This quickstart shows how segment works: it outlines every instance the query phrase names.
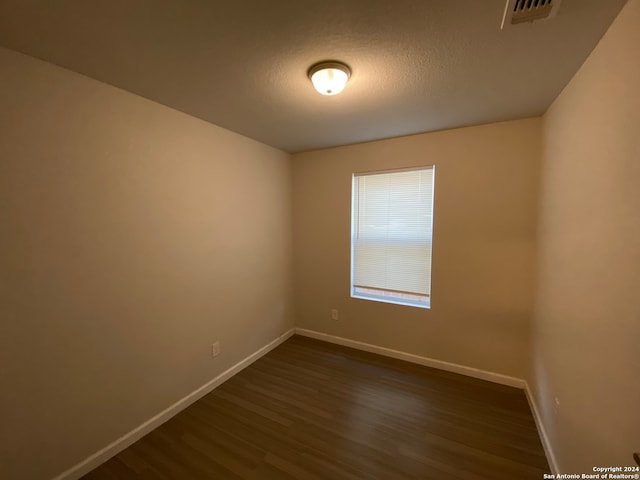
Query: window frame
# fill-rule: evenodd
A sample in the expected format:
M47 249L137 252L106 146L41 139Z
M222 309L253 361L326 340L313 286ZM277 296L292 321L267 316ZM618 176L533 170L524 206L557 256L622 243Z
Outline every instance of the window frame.
M363 300L367 300L425 309L430 309L432 305L431 289L433 257L433 224L435 205L435 164L410 167L382 170L376 170L352 173L351 200L350 239L350 297L356 299ZM430 282L429 293L426 295L412 294L405 292L401 292L390 290L386 290L390 294L370 293L357 292L356 289L365 290L375 290L383 293L385 289L356 286L354 284L355 257L354 253L355 245L355 237L357 216L356 208L357 200L355 196L357 177L381 174L389 174L421 170L432 170L431 206L430 207L431 213L430 218L431 222L429 226L431 237L429 267ZM427 298L425 302L409 298L410 296Z

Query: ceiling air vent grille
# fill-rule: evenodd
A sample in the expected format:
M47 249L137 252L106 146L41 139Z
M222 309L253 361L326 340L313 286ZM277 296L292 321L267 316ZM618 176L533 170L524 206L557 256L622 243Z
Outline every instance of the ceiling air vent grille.
M540 20L550 19L556 15L562 0L507 0L503 17L501 28L525 23L529 23Z

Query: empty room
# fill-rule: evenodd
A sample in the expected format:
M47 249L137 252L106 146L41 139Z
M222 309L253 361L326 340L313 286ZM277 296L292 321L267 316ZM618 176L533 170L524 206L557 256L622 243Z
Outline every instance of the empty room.
M640 471L640 0L329 0L324 2L180 0L0 0L0 480L206 480L639 479Z

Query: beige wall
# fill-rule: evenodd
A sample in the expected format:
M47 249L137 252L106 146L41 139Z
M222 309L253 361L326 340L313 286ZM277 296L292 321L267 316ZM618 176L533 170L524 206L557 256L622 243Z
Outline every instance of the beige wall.
M0 479L50 479L145 421L293 326L291 295L291 172L288 154L104 84L5 49L0 49L0 336ZM214 360L211 356L211 343L219 339L223 353Z
M528 358L530 318L533 299L536 212L539 158L540 119L528 119L399 138L298 154L293 157L294 187L294 281L296 326L454 363L523 378ZM350 232L351 176L353 172L388 169L436 164L432 280L432 308L428 310L350 298ZM339 321L331 320L331 308L339 309Z
M590 473L593 466L632 465L631 451L640 451L640 88L640 0L631 0L583 66L545 115L541 198L537 300L533 339L535 355L531 382L561 471L565 473ZM560 400L558 412L554 414L554 396Z

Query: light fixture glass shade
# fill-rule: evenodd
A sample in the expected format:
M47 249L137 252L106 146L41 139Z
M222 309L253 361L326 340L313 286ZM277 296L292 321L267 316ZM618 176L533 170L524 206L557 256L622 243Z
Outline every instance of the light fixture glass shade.
M308 74L316 90L323 95L334 95L343 91L351 73L349 67L339 62L325 62L314 65L309 71Z

